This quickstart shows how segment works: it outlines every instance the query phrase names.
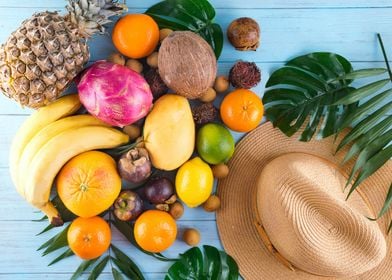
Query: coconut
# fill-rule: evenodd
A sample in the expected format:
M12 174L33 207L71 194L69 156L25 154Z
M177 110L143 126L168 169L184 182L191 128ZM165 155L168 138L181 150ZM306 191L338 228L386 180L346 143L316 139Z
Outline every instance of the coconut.
M212 87L216 77L217 67L216 57L210 45L200 36L190 31L175 31L168 36L162 43L159 51L158 64L159 73L162 79L169 88L173 90L178 94L190 99L195 99L199 98L211 87Z

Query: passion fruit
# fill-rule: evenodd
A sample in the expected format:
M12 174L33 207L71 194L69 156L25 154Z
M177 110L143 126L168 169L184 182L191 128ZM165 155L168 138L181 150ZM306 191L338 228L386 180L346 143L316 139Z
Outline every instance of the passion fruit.
M238 50L243 51L252 50L256 50L260 43L260 28L258 24L254 19L247 17L242 17L233 21L228 27L227 36L231 44Z

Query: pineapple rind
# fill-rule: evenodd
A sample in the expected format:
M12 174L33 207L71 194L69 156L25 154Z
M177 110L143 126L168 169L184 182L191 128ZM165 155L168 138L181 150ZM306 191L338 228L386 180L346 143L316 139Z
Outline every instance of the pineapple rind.
M23 106L37 108L47 105L57 99L63 92L89 60L89 51L87 43L87 39L95 33L104 33L104 24L111 22L108 18L114 15L118 15L125 10L126 6L113 0L69 0L68 10L69 14L65 16L49 11L37 13L30 18L23 21L20 27L12 33L6 42L0 46L0 90L6 96L15 100Z

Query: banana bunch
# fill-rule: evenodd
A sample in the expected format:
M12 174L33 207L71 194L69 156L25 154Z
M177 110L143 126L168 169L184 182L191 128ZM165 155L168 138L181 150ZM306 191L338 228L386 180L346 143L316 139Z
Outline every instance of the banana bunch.
M127 135L111 127L91 115L78 115L72 116L81 106L77 93L60 98L55 102L34 112L20 127L12 143L10 154L10 172L12 180L17 191L28 202L45 213L52 225L62 225L63 222L58 211L50 201L50 194L54 179L64 164L74 156L89 150L113 148L126 143L130 140Z

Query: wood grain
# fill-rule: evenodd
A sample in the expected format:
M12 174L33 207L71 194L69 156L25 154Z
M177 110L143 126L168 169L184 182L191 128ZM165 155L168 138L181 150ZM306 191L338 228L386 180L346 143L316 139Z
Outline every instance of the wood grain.
M263 9L253 9L249 10L237 9L225 9L217 10L217 20L225 31L232 20L238 17L245 16L252 17L258 21L261 27L261 45L257 52L238 52L225 40L224 48L220 60L225 61L230 61L238 59L250 60L260 62L281 62L303 53L314 51L334 51L346 57L352 61L382 61L382 55L376 41L376 32L382 33L386 46L392 46L392 36L390 30L391 9L385 8L359 9L349 8L347 9L322 9L318 10L310 9L277 9L273 10ZM0 30L14 30L22 20L28 17L38 9L36 8L1 8L0 13ZM94 36L90 42L91 60L103 59L115 50L109 35ZM0 32L0 42L6 40L9 32ZM142 10L132 10L132 12L142 12ZM46 10L42 7L37 10ZM110 34L111 27L107 30Z
M341 0L294 0L287 1L265 0L261 1L257 0L237 1L219 0L211 0L215 8L236 9L249 9L253 8L284 9L311 8L315 9L326 8L336 8L359 7L363 8L382 7L392 7L391 1L387 0ZM0 7L35 7L33 8L39 7L56 9L64 7L64 1L42 0L35 1L27 0L18 0L13 3L8 0L0 0ZM129 8L146 8L160 1L155 0L127 0L126 2Z

